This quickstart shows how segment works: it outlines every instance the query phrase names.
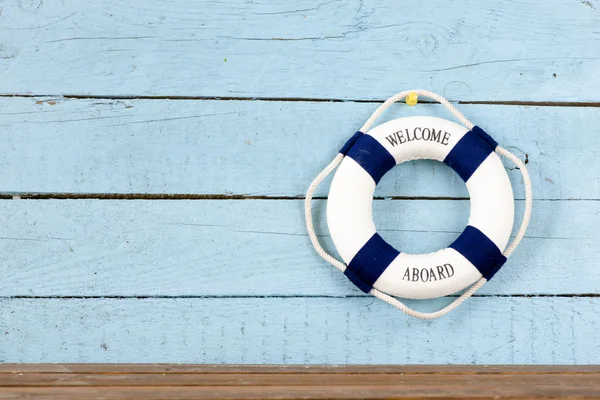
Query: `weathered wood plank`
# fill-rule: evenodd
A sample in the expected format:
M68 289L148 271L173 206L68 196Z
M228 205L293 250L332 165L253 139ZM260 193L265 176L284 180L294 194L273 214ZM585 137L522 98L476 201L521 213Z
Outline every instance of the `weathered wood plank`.
M168 95L306 97L356 99L384 98L399 90L417 86L437 91L453 99L472 100L600 101L600 50L598 46L600 15L595 2L554 0L542 2L518 1L484 4L475 0L464 1L459 4L437 1L402 3L391 0L314 1L296 0L279 3L265 1L179 2L166 4L163 0L107 1L87 4L76 0L53 2L8 0L4 2L0 22L2 45L0 49L0 93L12 93L125 95Z
M400 400L427 399L451 399L455 400L470 399L487 400L516 399L542 399L557 398L598 399L597 383L591 379L579 379L570 377L550 379L539 379L505 380L501 378L491 382L482 379L483 384L477 385L477 379L461 379L436 385L435 376L418 383L400 381L394 385L376 386L321 386L313 387L291 386L250 386L241 388L237 387L118 387L79 387L61 388L53 387L33 388L15 388L0 390L0 399L23 399L38 398L62 400L102 400L108 398L116 400L146 399L150 400L231 399L260 400L269 399L321 399L325 400L360 399L395 399Z
M600 359L600 345L598 341L600 302L599 298L474 298L446 317L433 322L410 319L384 303L368 298L298 298L294 299L262 298L220 299L0 299L0 329L1 334L0 359L4 362L108 362L281 363L381 363L586 364L597 363ZM439 307L446 301L436 299L434 306Z
M5 296L295 296L329 295L333 296L362 295L341 273L321 260L315 253L305 232L302 200L125 201L87 200L6 200L0 202L0 220L3 230L0 240L0 253L3 261L0 265L0 293ZM535 201L534 216L527 236L508 263L481 292L487 294L534 294L597 293L600 286L600 276L597 271L600 254L600 201ZM468 219L468 201L375 201L375 221L383 237L403 251L417 253L434 251L451 243L463 229ZM319 231L329 251L335 251L328 238L324 215L325 201L315 201ZM518 202L517 215L522 211L522 202Z
M56 105L38 104L39 99L0 99L0 169L2 173L0 191L5 192L234 194L278 196L302 196L313 177L325 166L351 134L362 125L378 104L294 102L210 101L162 101L56 100ZM524 159L528 153L535 197L539 199L600 199L600 169L589 167L596 164L598 151L597 128L600 124L600 108L574 108L465 105L460 109ZM465 186L457 174L441 163L420 161L397 167L383 179L376 193L380 196L433 196L468 197ZM441 106L421 105L417 107L399 106L387 114L388 119L400 115L432 115L450 117ZM519 171L513 169L510 173L517 198L524 198ZM318 195L327 195L325 184Z
M162 374L116 373L108 372L106 373L82 374L48 373L24 373L0 374L0 389L7 386L23 388L28 387L92 387L96 386L115 387L142 387L146 386L161 387L236 387L241 391L254 386L287 386L324 388L333 386L344 387L369 387L374 390L382 386L398 386L401 380L403 385L416 386L431 384L440 385L453 385L458 381L463 384L480 388L484 386L491 387L500 383L507 385L540 384L544 386L565 385L558 382L562 377L558 374L479 374L429 373L427 377L424 373L414 374L409 373L387 374L382 373L348 374L343 373L297 374L287 373L283 374L254 372L249 374L241 373L226 373L220 374L216 372L208 374L192 373ZM600 380L600 373L573 373L568 379L571 384L577 386L597 387ZM436 374L433 380L431 374Z
M360 398L413 398L418 395L439 398L512 398L559 397L596 398L600 370L598 366L544 366L502 365L498 366L436 365L249 365L224 365L74 364L2 364L0 368L0 398L42 397L47 398L144 398L152 397L177 398L194 396L205 399L230 397L247 398L349 398L360 395Z

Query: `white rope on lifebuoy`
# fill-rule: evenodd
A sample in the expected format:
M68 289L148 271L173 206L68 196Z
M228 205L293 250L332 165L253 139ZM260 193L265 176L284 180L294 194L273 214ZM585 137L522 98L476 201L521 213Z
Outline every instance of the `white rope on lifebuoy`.
M313 180L308 189L305 200L305 214L308 233L311 241L319 256L342 272L347 272L347 265L326 252L320 244L314 230L312 215L312 199L317 188L322 181L341 164L346 154L339 153L321 173ZM435 319L445 315L456 308L475 293L489 280L482 276L468 288L465 292L446 307L436 312L426 313L413 310L394 297L374 287L369 287L368 293L394 306L408 315L425 320ZM532 205L532 194L531 181L524 162L509 151L494 143L494 152L508 159L518 167L522 175L525 187L525 208L520 227L512 242L504 247L502 255L509 258L524 236L530 220ZM412 93L437 101L446 107L469 131L478 128L450 103L440 95L426 90L407 90L399 93L387 100L373 113L360 130L361 134L366 133L381 114L392 104L407 97Z

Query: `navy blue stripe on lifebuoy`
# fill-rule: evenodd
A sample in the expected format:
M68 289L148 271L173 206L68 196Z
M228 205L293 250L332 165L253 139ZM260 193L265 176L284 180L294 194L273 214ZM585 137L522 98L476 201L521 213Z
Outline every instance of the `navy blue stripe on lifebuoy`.
M396 165L395 159L393 157L376 139L369 135L360 135L347 152L347 156L351 158L355 161L372 177L376 184L378 183L382 176Z
M482 275L489 281L507 260L498 247L483 233L478 229L472 226L468 225L461 234L449 247L454 249L462 255L473 265L478 269Z
M345 274L360 289L366 293L370 291L372 286L391 263L400 253L390 245L376 232L351 260L346 269Z
M481 164L489 155L495 149L485 137L471 130L466 133L458 142L445 158L444 162L455 170L465 182L468 180ZM493 139L479 128L478 129L493 141Z
M477 126L473 126L472 131L476 133L478 135L490 145L492 149L494 149L498 146L498 142L494 140L491 136L484 131L484 130Z
M346 155L350 149L355 143L364 133L360 131L357 131L344 145L340 150L339 153Z
M365 283L352 269L347 267L344 273L351 282L362 291L365 293L369 293L372 288L372 285Z

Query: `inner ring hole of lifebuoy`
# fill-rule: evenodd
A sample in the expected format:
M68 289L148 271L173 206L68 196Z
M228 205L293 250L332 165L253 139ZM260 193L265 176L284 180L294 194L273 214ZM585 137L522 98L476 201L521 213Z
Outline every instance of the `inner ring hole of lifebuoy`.
M464 229L468 222L470 210L469 196L465 183L452 169L442 162L431 160L416 160L400 164L384 175L375 190L373 205L373 217L378 233L390 244L402 252L414 254L430 253L448 247Z

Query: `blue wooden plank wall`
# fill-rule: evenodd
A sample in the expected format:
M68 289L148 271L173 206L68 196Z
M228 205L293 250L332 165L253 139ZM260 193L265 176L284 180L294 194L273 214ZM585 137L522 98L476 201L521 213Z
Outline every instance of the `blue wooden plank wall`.
M367 363L549 363L582 364L600 362L600 162L600 4L597 0L497 1L292 0L283 2L230 0L221 2L145 0L89 2L78 1L4 0L0 6L0 362ZM534 214L528 235L505 267L480 293L449 316L430 322L410 319L386 304L364 295L314 253L304 229L303 196L312 178L384 99L400 90L416 87L433 90L451 99L464 113L528 163L534 186ZM457 175L437 162L413 162L394 169L380 182L374 207L376 225L387 240L408 252L429 252L448 245L467 223L469 208L468 193ZM440 105L422 104L412 108L401 104L392 108L383 119L404 115L449 116ZM327 248L333 251L324 219L325 187L315 202L318 231ZM519 170L509 170L520 214L524 197ZM408 302L420 310L438 309L453 299Z

